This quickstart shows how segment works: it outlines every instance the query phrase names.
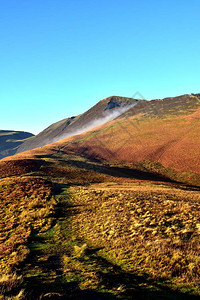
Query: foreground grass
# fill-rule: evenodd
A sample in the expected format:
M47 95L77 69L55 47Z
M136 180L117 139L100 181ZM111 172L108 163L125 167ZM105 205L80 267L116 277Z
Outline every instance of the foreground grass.
M73 227L77 229L78 235L82 241L87 241L88 244L97 247L104 247L99 252L100 255L109 261L121 267L125 271L133 271L141 275L147 275L149 279L164 283L176 290L187 291L194 294L200 295L199 283L200 265L200 251L199 247L200 229L200 197L198 192L184 191L177 189L137 185L133 185L120 188L115 185L111 187L93 185L90 189L81 187L73 187L70 190L74 196L74 204L79 205L78 212L73 218Z
M175 276L169 275L169 280L161 276L161 269L158 273L161 263L166 270L168 261L161 251L149 261L152 254L147 244L154 243L150 236L146 236L146 245L144 240L133 240L128 228L130 224L127 220L126 211L122 211L123 204L122 189L128 203L133 203L132 195L137 193L138 189L142 189L147 193L150 187L132 186L132 192L123 191L123 186L116 188L116 182L114 188L94 185L90 188L78 187L66 188L59 198L59 204L57 208L55 224L45 232L38 233L28 245L31 251L30 257L23 270L23 274L28 290L29 299L45 299L50 298L55 299L131 299L190 299L186 292L198 295L198 290L195 286L197 282L190 284L185 283L181 285L183 293L178 292L181 287L173 283L173 276L176 283L180 274ZM139 231L138 236L145 232L145 223L143 222ZM137 210L142 207L145 211L145 206L138 203ZM162 259L159 266L159 258ZM126 193L131 197L131 201ZM146 217L140 219L144 221ZM169 252L174 250L169 248ZM162 214L158 218L162 218Z
M17 292L23 280L21 276L15 273L19 271L19 267L29 254L30 250L26 245L33 231L47 230L51 225L52 220L50 216L53 210L53 206L55 205L55 201L52 197L52 188L51 184L42 179L36 178L20 178L14 177L11 179L0 179L0 200L1 204L0 209L0 214L1 218L0 223L0 275L1 273L0 282L0 293L6 295L13 291Z

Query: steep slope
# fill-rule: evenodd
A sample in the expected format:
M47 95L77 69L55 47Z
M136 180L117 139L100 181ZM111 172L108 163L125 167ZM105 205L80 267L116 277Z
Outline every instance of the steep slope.
M37 135L29 139L19 146L17 153L32 149L46 145L75 134L81 133L95 127L100 125L116 117L120 114L124 112L132 106L129 105L134 105L137 101L131 98L113 96L104 99L100 101L94 106L90 109L84 113L78 116L64 119L51 125L47 128Z
M12 155L16 153L16 147L17 147L23 143L25 139L29 138L33 136L33 134L27 132L19 131L0 130L0 159L9 155Z

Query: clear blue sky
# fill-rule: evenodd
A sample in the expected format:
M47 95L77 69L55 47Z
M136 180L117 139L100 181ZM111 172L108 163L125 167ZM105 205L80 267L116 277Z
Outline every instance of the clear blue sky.
M101 99L111 95L132 96L138 91L147 99L161 98L200 91L200 0L170 0L166 1L156 0L44 0L1 0L0 5L0 96L1 106L0 129L11 129L28 131L37 133L52 123L67 117L81 113L88 109Z

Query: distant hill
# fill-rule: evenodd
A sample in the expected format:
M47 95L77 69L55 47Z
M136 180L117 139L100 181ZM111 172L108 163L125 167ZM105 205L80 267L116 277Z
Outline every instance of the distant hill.
M9 155L12 155L16 153L16 148L24 142L24 140L33 136L33 134L27 132L19 131L0 130L0 159Z

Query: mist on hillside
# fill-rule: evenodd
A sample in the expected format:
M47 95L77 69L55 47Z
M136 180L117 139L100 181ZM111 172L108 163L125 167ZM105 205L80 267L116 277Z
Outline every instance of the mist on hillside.
M60 136L56 138L56 140L50 142L54 142L57 141L61 139L67 138L67 137L80 134L95 128L115 119L121 115L126 112L137 104L138 103L132 103L134 104L129 104L118 107L111 109L105 110L103 113L102 117L96 119L90 122L85 126L79 128L75 130Z

